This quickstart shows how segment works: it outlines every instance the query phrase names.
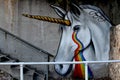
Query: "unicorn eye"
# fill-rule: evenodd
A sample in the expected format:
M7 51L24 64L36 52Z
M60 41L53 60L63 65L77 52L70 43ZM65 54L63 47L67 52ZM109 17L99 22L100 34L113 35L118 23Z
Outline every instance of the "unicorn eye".
M78 31L80 28L78 25L73 28L74 31Z

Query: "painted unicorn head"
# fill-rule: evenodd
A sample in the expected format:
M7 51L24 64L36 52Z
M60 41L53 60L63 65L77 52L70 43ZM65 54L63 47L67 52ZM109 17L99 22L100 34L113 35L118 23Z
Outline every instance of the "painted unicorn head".
M70 10L66 12L66 11L61 8L57 6L52 6L56 12L62 19L51 18L49 17L36 16L24 14L24 16L36 19L52 22L59 23L63 25L60 25L62 33L60 44L55 58L54 61L56 62L75 61L89 61L104 60L108 60L109 58L109 30L112 25L111 25L110 21L102 11L102 10L94 6L88 5L82 5L78 6L74 4L72 4L72 6ZM74 72L73 69L73 65L57 64L59 65L55 65L55 69L57 73L63 76L65 76L69 74L69 73L73 71L74 78L75 77L84 78L85 75L84 70L84 64L79 64L74 66ZM107 65L105 64L90 64L88 68L89 72L88 70L89 77L95 77L97 78L107 76Z
M82 5L78 6L74 4L72 4L72 6L71 10L67 12L62 9L61 8L56 6L52 6L55 10L58 15L66 20L70 20L71 25L69 26L61 25L62 33L61 39L57 54L54 61L56 62L75 61L87 61L104 60L108 60L109 58L109 30L111 26L110 21L100 9L94 6L86 5ZM106 64L90 64L88 70L89 77L98 77L107 76L107 73ZM55 65L55 69L58 74L65 76L71 72L72 70L72 66L74 65L57 64L59 65ZM76 65L75 65L73 73L74 77L84 78L85 75L84 70L84 64L78 65L80 64Z

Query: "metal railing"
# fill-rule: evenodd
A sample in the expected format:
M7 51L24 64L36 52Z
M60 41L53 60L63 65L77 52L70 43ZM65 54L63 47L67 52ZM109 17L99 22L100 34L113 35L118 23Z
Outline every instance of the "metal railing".
M19 65L20 67L20 80L24 80L23 67L26 65L44 65L42 64L46 65L49 65L54 64L52 65L59 64L85 64L85 80L88 80L88 64L94 63L98 64L99 63L114 63L112 62L116 63L114 62L120 62L120 60L109 60L107 61L89 61L75 62L11 62L7 63L9 62L4 63L0 63L0 65Z

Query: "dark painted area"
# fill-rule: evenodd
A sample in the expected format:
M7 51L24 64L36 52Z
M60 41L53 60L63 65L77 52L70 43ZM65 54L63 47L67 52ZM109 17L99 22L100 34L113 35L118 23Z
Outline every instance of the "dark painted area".
M104 11L114 24L116 24L116 25L120 23L120 16L119 18L120 14L120 0L46 0L51 4L55 4L60 6L67 10L69 10L67 8L71 7L69 5L70 3L83 4L87 4L94 5L99 7Z

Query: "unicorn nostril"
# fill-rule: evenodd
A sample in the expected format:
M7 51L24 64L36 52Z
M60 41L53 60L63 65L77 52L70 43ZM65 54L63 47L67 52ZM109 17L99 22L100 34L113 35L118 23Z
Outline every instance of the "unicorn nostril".
M63 68L63 66L64 65L60 64L60 68Z

